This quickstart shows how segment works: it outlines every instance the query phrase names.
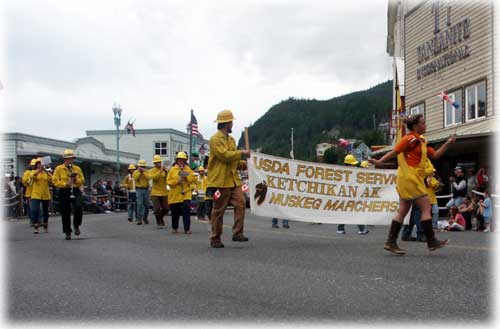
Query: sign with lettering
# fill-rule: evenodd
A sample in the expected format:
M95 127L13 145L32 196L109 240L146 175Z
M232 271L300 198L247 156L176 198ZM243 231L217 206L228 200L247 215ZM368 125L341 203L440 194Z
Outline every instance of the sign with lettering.
M395 188L396 178L396 170L371 169L347 166L340 166L300 161L276 157L259 153L252 153L252 157L248 160L251 212L259 216L282 218L300 221L326 223L388 225L394 217L399 205L399 198Z
M450 18L451 7L448 3L446 9L447 17L446 21L447 28L443 31L441 31L439 22L440 2L436 0L433 4L434 20L434 37L428 40L416 48L418 61L418 65L422 65L417 70L417 79L420 79L445 68L470 56L470 49L468 45L463 43L470 37L470 18L465 18L452 26Z

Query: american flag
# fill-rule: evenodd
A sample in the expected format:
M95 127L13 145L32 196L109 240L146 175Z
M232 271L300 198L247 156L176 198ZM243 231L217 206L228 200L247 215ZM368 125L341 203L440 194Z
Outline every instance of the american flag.
M458 109L460 106L457 102L452 100L446 93L442 92L440 92L437 96L441 98L443 100L447 102L451 105L456 109Z
M125 129L126 129L128 134L132 133L132 134L135 138L135 130L133 126L133 123L129 122L131 121L128 121L126 127L125 125Z
M187 130L191 130L191 134L194 136L198 136L199 135L197 119L196 118L193 111L191 111L191 119L187 126Z

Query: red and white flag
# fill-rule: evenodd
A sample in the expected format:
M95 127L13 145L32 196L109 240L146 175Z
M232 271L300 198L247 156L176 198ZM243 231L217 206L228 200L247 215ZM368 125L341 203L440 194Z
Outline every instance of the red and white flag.
M246 183L242 185L242 188L241 188L244 193L245 193L249 191L249 187Z
M216 201L220 198L221 194L219 190L216 190L213 196L213 199Z

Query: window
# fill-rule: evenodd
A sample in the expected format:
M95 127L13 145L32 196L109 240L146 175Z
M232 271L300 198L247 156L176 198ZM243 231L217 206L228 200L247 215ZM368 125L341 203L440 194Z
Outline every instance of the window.
M463 112L462 101L462 89L461 89L448 93L449 98L454 102L458 103L459 107L457 109L448 102L443 100L445 127L462 123Z
M466 87L465 91L466 99L466 121L474 120L486 116L486 83L487 82L483 81L476 84Z
M425 107L424 103L420 103L410 108L410 115L414 115L419 114L425 115Z
M167 143L165 142L155 142L155 155L165 156L168 154L167 151Z

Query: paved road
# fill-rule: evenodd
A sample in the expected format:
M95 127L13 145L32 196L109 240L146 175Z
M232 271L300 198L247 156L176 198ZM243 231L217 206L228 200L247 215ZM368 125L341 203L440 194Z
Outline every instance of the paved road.
M64 241L58 217L51 218L50 233L34 235L25 220L5 223L8 228L7 257L8 319L15 322L32 322L65 320L94 321L126 320L139 321L173 320L200 323L223 320L262 323L273 321L311 322L358 321L372 323L376 321L440 321L485 323L491 319L492 289L489 259L494 250L492 239L497 235L472 232L440 234L452 238L450 247L429 254L424 243L404 242L400 246L407 248L408 254L402 257L388 254L381 248L387 232L387 227L374 227L367 236L357 236L357 226L347 226L347 236L335 235L335 226L292 222L290 230L271 230L269 219L247 215L246 232L250 239L248 243L230 242L230 228L225 227L225 249L213 249L208 247L208 225L203 222L193 221L193 235L171 234L169 230L156 230L155 225L137 226L126 221L126 214L85 215L81 238ZM232 224L232 213L227 213L225 223Z

